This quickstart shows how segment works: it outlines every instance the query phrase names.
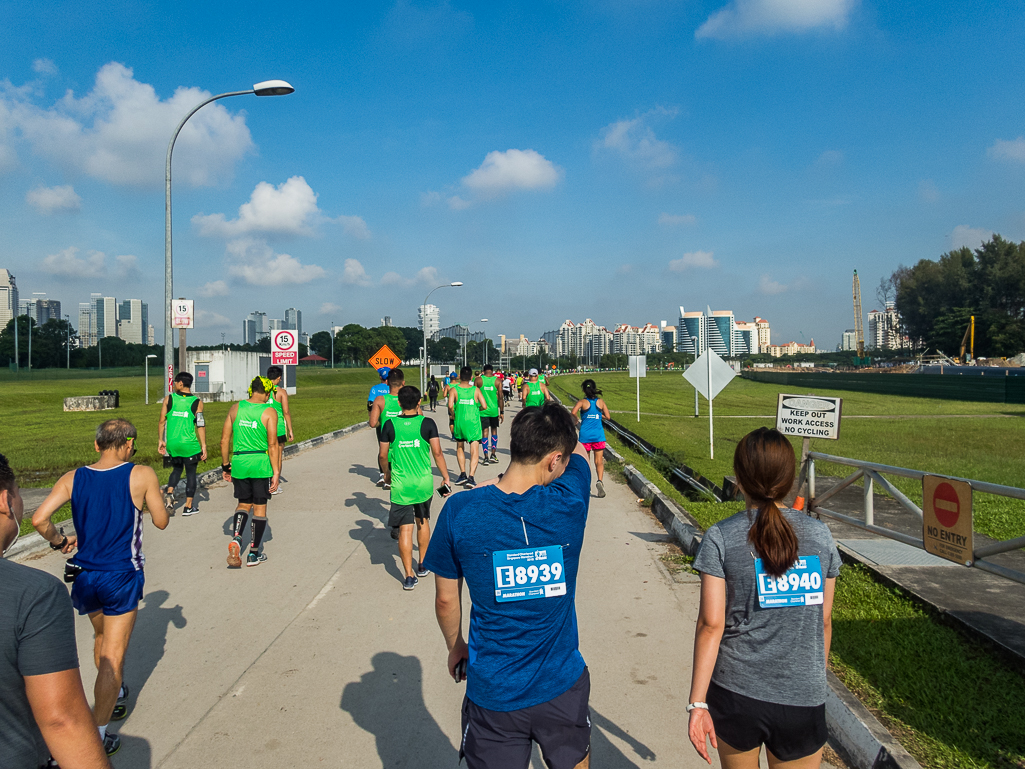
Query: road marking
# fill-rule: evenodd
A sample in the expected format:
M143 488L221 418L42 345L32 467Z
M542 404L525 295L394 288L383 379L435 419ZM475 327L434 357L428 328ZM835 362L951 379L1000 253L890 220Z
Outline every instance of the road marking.
M240 687L234 692L232 696L236 697L240 696L246 687L246 685L243 685Z
M308 611L313 609L321 599L327 595L337 582L341 575L341 571L339 569L324 586L321 590L310 602L305 608L304 611Z

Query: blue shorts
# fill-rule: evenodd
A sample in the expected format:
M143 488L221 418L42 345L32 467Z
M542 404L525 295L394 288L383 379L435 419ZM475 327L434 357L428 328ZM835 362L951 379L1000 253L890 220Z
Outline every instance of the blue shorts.
M136 609L143 596L145 578L142 570L112 572L100 571L82 571L72 585L71 596L73 605L80 615L92 614L101 611L106 616L116 616L128 613Z

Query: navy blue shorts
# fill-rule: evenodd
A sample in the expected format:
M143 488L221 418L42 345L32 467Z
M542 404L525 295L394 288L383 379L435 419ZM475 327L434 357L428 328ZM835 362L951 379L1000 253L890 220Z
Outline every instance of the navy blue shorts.
M91 614L101 611L106 616L116 616L125 614L136 609L143 596L145 578L142 570L112 572L100 571L82 571L72 585L71 597L74 608L82 615Z

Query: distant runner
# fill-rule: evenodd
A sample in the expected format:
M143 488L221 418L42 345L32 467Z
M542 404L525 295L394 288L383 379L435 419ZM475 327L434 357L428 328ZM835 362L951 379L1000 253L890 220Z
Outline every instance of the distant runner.
M432 412L436 412L438 398L441 388L435 376L431 375L430 381L427 385L427 392L429 400L429 407Z
M222 465L223 480L233 483L235 497L238 501L235 513L227 563L230 568L241 568L241 551L247 518L252 511L252 537L246 565L252 567L267 560L267 555L259 550L267 525L267 505L272 492L278 488L281 467L277 447L277 412L268 402L274 385L265 377L255 377L249 388L250 399L234 404L229 411L223 428L221 446L222 461L228 457L228 463Z
M429 574L423 566L430 540L430 507L433 494L433 476L431 470L432 454L441 474L442 482L439 492L446 497L451 491L448 482L448 471L442 451L437 426L433 419L424 417L420 412L421 395L417 387L403 386L397 393L402 412L383 425L379 445L380 456L387 468L386 475L390 489L391 508L388 522L394 536L397 530L398 547L405 575L403 590L414 590L419 578ZM415 574L412 565L412 544L414 523L416 528L419 553L419 564Z
M370 388L367 404L368 416L372 410L374 402L378 396L389 394L390 390L387 383L388 376L391 370L390 367L381 367L376 370L381 380L382 381ZM380 474L376 482L377 486L384 486L384 467L379 467Z
M163 401L158 426L158 453L167 457L173 468L164 491L165 507L173 510L173 495L184 471L186 476L185 503L182 516L190 516L200 511L194 501L197 485L197 467L199 462L208 459L205 426L205 419L202 400L190 392L194 377L188 372L179 372L174 379L174 391Z
M379 443L381 441L382 429L389 420L400 415L402 411L397 395L400 390L404 385L404 372L398 368L390 370L387 379L388 392L382 395L378 395L372 405L369 421L370 426L376 429ZM382 475L377 484L388 490L387 471L388 457L385 457L383 461L379 455L378 464L382 471Z
M481 462L484 466L490 463L497 463L498 427L504 420L504 414L505 406L502 392L493 373L493 368L490 364L485 366L481 376L477 378L475 384L481 391L487 406L480 414L482 436L480 441L482 457Z
M460 382L449 389L448 405L453 432L453 438L457 441L456 454L460 474L455 483L471 489L476 485L474 478L479 458L478 454L481 435L481 426L480 413L487 405L479 389L471 382L472 368L466 365L460 371ZM470 443L470 458L469 475L466 474L466 462L464 454L465 443Z
M573 416L580 418L579 440L584 450L592 455L597 479L596 483L597 497L603 499L606 495L603 484L604 462L604 450L606 446L606 438L602 418L611 419L609 411L601 396L602 391L598 389L593 379L588 379L581 383L585 398L577 401L572 410Z
M521 389L521 398L523 402L524 408L543 406L552 399L546 385L538 380L538 369L531 368L528 373L528 378L524 383Z
M282 383L284 371L281 366L269 366L267 376L274 386L274 391L269 401L276 411L278 419L278 459L279 467L283 469L283 453L285 445L290 441L294 440L288 394ZM273 495L281 494L283 490L279 482L279 488L271 493Z

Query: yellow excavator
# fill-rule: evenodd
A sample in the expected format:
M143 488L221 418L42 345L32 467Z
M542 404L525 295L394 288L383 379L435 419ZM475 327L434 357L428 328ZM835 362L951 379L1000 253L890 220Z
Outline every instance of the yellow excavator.
M974 359L974 346L975 324L975 320L974 315L970 317L970 322L961 343L959 361L963 366ZM966 357L966 347L969 352Z

